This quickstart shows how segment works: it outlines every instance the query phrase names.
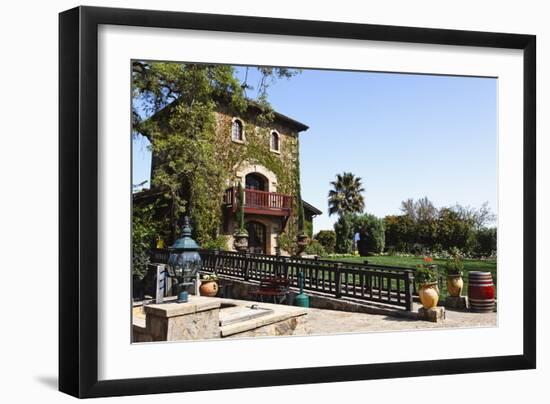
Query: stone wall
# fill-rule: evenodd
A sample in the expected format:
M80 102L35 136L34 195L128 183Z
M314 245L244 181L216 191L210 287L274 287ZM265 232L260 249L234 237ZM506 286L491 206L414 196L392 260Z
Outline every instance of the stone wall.
M329 295L311 291L304 292L309 296L311 308L325 309L330 310L361 313L378 314L417 319L417 313L372 302L359 301L351 299L337 298ZM220 276L219 283L224 297L235 299L250 299L250 295L259 288L258 283L228 277ZM291 288L288 296L288 300L287 304L292 305L295 297L300 291L296 288Z
M207 299L194 296L190 296L188 303L180 304L171 303L155 304L149 305L144 307L145 321L138 319L134 320L132 337L134 342L168 341L185 340L196 340L216 338L220 338L219 319L219 313L221 305L220 301L216 299Z
M236 338L259 337L286 336L293 335L296 329L301 322L305 321L304 317L294 317L286 320L251 330L231 335L226 338Z
M133 329L132 342L139 342L201 340L217 338L292 335L299 324L303 324L303 318L307 313L305 309L298 307L262 303L262 309L252 309L250 301L190 295L188 302L179 304L173 300L167 303L133 307Z

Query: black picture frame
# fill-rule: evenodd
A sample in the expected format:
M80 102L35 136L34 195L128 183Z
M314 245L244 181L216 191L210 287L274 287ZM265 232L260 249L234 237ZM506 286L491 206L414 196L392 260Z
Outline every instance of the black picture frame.
M79 7L60 13L59 21L59 233L59 390L80 398L299 384L481 372L536 368L536 182L536 36L528 35L329 22L159 11L86 7ZM518 49L523 50L524 69L523 110L524 179L523 200L523 351L522 355L358 365L291 369L98 381L98 137L98 28L100 24L235 32L432 44Z

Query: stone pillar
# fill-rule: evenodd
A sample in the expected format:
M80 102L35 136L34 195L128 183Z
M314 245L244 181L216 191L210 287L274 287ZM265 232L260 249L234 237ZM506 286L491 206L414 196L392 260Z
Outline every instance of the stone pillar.
M216 338L220 338L219 313L221 304L219 299L197 296L189 296L189 301L186 303L176 303L154 304L145 306L146 322L146 331L151 337L151 341L162 341L195 340Z
M448 308L453 309L464 310L468 308L467 299L465 296L460 296L456 297L452 296L447 296L445 302L445 307Z
M435 322L439 322L445 320L446 315L445 314L445 307L436 307L427 309L420 307L418 311L418 319L426 321Z

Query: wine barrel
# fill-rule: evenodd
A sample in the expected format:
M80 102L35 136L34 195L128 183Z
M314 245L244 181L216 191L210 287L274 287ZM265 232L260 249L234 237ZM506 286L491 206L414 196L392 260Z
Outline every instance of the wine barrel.
M469 280L468 285L468 299L471 310L475 312L490 312L494 311L495 304L494 293L494 286L491 273L489 272L471 271L468 275Z

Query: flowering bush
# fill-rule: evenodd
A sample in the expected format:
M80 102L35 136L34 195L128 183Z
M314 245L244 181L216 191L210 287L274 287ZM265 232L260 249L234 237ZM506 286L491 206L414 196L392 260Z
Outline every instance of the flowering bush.
M462 273L464 266L460 252L458 249L456 249L451 251L451 257L446 260L445 268L447 275L458 275Z
M219 279L217 275L215 274L206 274L202 276L201 279L203 282L212 281L218 281Z
M433 259L427 255L423 260L425 263L417 265L416 270L415 279L418 284L432 283L437 281L437 273L435 269L435 265L433 265Z

